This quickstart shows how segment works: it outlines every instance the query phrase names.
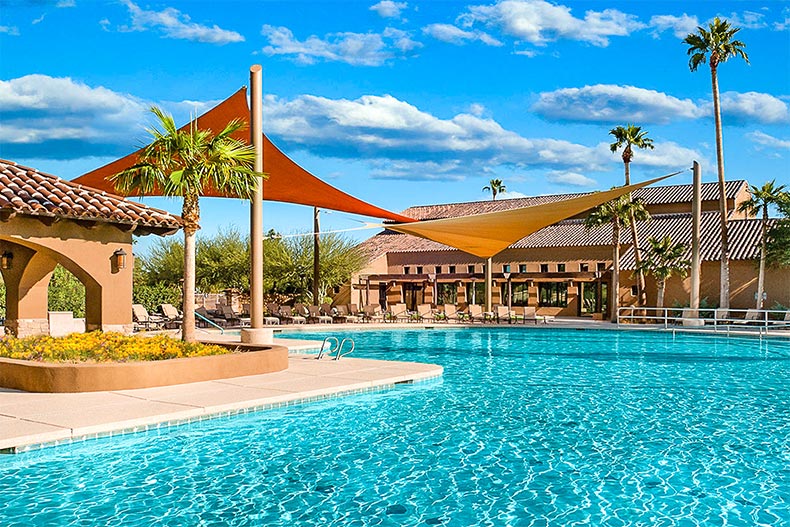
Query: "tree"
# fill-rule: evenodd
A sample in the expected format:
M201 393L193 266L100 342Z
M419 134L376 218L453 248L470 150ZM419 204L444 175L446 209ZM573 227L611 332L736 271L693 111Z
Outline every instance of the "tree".
M786 193L779 204L776 205L782 217L767 233L766 258L768 265L772 267L790 267L790 193Z
M741 57L749 64L748 56L744 50L746 44L733 38L740 28L732 27L727 20L722 20L717 17L709 24L709 30L698 25L697 32L690 34L682 41L689 46L686 54L690 56L689 67L692 72L696 71L701 64L708 62L710 66L714 111L720 208L721 250L721 274L720 307L729 308L729 255L726 194L723 155L722 132L718 78L718 66L733 57Z
M188 342L195 341L195 236L200 227L199 198L204 187L210 187L222 192L249 200L257 188L258 178L265 176L254 171L255 152L252 147L232 138L232 134L245 128L247 124L234 118L216 136L209 130L202 130L193 125L187 130L178 130L172 117L155 106L150 110L158 119L162 129L149 128L154 141L144 148L137 164L115 175L111 179L121 191L127 194L146 195L158 189L166 196L182 197L182 216L184 236L184 282L183 286L184 316L182 327L182 339Z
M495 200L498 193L506 193L506 187L501 179L490 179L489 184L482 188L482 191L492 193L492 200Z
M647 131L642 131L641 127L628 124L626 127L618 126L609 132L616 140L610 144L611 152L616 153L619 148L623 147L622 157L625 173L625 185L630 185L630 164L633 157L633 147L644 149L654 149L653 140L647 136ZM630 216L629 223L637 270L636 275L638 294L638 301L640 305L645 305L646 299L644 274L641 269L642 257L635 219Z
M617 311L619 307L620 261L620 235L621 229L632 217L636 220L648 220L650 216L639 199L632 201L626 196L622 196L614 200L605 203L595 208L585 220L585 228L590 229L600 226L611 224L612 228L613 262L612 285L612 305L611 318L613 322L617 322Z
M768 221L769 207L772 205L780 205L786 198L787 193L784 185L776 186L775 180L766 183L761 187L750 185L749 191L751 196L750 199L743 202L739 205L738 210L746 213L752 216L756 216L762 212L761 224L760 257L758 277L758 284L756 304L757 309L763 309L763 300L767 246L768 232Z
M679 243L673 243L670 236L666 235L660 240L653 237L648 238L648 248L645 252L644 259L640 266L642 271L653 276L657 283L657 307L662 308L664 304L665 290L667 280L676 274L684 278L688 273L691 264L690 260L683 258L687 248L685 244Z

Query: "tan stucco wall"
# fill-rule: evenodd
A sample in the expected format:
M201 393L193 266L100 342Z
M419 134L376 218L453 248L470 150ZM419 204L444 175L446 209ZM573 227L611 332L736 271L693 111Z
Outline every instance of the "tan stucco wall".
M86 330L127 328L131 331L132 276L134 261L132 250L132 235L109 224L98 223L90 229L70 220L56 221L49 226L32 217L17 216L0 223L0 252L10 251L14 254L13 269L1 271L7 288L8 327L11 331L27 326L28 322L47 318L46 300L48 283L56 264L60 264L78 278L86 287ZM127 253L125 270L114 269L111 264L112 253L121 248Z

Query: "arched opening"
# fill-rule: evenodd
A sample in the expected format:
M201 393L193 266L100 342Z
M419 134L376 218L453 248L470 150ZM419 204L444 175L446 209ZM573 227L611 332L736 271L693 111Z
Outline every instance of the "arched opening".
M50 279L48 287L48 311L67 311L72 312L75 318L85 318L86 293L84 284L73 274L58 263Z

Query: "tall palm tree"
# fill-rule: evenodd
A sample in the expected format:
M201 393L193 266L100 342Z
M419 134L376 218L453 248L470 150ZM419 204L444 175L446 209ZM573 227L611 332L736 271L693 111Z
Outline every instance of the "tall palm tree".
M688 273L691 264L690 260L682 258L687 248L685 244L679 243L673 243L669 235L665 235L661 240L652 237L648 238L648 248L645 252L644 259L641 265L642 271L655 277L657 284L657 307L662 308L664 304L665 290L667 280L676 274L684 278Z
M482 188L482 191L492 193L492 200L495 200L498 193L506 193L506 188L502 180L498 179L491 179L488 185Z
M626 195L621 197L603 204L595 208L585 220L585 228L590 229L608 224L612 224L613 265L612 282L611 286L612 298L611 321L617 322L617 311L619 307L620 264L621 229L632 217L636 220L648 220L651 216L640 200L630 200Z
M721 276L720 307L729 308L729 251L727 225L727 209L723 155L722 132L718 78L718 65L733 57L741 57L749 64L748 56L744 50L746 44L733 38L740 28L732 27L727 20L722 20L717 17L709 24L708 30L698 25L697 33L691 33L682 41L689 46L686 54L690 56L689 67L692 72L696 71L700 65L707 61L710 65L714 110L718 176L720 199L721 257Z
M622 157L625 173L625 185L630 185L630 164L633 157L633 147L644 149L654 149L653 140L647 136L647 131L643 131L640 127L629 124L625 126L618 126L608 132L616 139L610 146L611 152L616 153L619 148L623 147ZM640 246L635 219L631 216L629 223L636 265L636 277L638 293L638 305L645 305L646 299L644 273L641 268L642 259Z
M754 216L762 212L760 251L760 258L758 280L758 286L756 304L757 309L763 309L764 278L765 272L769 206L782 204L787 198L786 186L782 185L776 186L775 180L766 183L761 187L750 185L749 191L751 196L750 199L745 201L740 204L738 210Z
M164 196L182 197L182 215L184 235L184 266L182 339L188 342L195 341L195 236L200 227L199 197L205 186L249 200L258 185L258 177L264 177L253 169L255 153L253 148L231 137L236 132L247 127L244 122L235 119L216 135L209 130L202 130L194 126L182 131L177 128L172 117L157 107L152 107L151 111L157 118L162 129L152 128L148 130L153 138L153 142L143 149L137 164L115 175L111 179L119 190L126 194L143 195L150 194L155 190L160 190Z

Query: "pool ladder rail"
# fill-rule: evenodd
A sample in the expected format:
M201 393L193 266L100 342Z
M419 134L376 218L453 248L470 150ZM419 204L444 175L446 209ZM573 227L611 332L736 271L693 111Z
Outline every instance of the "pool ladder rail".
M345 338L341 341L336 337L328 336L323 341L316 359L321 359L325 356L329 357L332 353L336 353L333 360L340 360L341 357L348 355L355 350L355 343L353 339L349 337ZM350 344L350 349L344 352L344 347L348 341ZM332 341L334 341L334 349L332 346Z

